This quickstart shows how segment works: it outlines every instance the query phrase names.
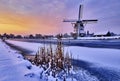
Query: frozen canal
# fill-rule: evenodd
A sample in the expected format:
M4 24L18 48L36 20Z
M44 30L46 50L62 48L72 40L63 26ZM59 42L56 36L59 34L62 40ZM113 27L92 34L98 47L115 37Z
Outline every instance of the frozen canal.
M73 63L87 70L92 74L96 76L102 81L120 81L120 51L119 49L115 49L101 48L92 48L88 47L72 46L66 46L65 48L65 52L71 52L74 59ZM13 41L9 40L6 42L8 42L15 45L27 50L30 50L31 52L31 54L35 54L38 48L44 45L40 43L27 42Z

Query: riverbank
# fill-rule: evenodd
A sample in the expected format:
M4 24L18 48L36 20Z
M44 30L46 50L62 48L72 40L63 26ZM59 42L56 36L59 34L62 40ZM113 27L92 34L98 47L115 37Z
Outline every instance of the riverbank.
M115 81L115 80L119 81L120 80L119 61L119 57L120 51L116 49L107 49L101 48L103 49L94 48L78 47L74 46L74 47L72 46L67 47L69 48L65 47L65 50L67 50L71 51L74 55L73 54L74 60L73 59L72 64L80 68L84 69L84 70L89 72L91 74L89 75L97 76L95 77L99 78L100 81ZM10 43L15 45L19 47L26 48L28 51L28 49L34 51L36 51L33 49L38 49L38 47L42 46L42 45L38 43L28 42L12 41L7 41ZM31 46L33 47L30 47ZM32 53L33 55L33 52ZM35 55L35 52L34 53Z
M24 59L24 58L19 51L12 49L2 41L1 40L0 38L0 59L1 57L0 62L0 81L40 81L38 80L42 81L44 81L39 78L40 76L37 74L36 70L40 71L39 70L36 66L34 66L28 61ZM33 68L30 69L28 68L29 66Z

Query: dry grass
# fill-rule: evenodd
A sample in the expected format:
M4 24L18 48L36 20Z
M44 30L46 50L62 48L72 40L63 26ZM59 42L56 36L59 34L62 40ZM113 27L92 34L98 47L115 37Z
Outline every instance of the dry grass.
M71 55L67 52L68 53L64 54L64 50L61 39L59 39L57 43L57 46L56 46L54 51L53 48L51 44L49 45L51 46L47 47L44 45L43 47L39 48L38 52L37 52L35 57L32 63L36 65L44 68L44 70L48 70L49 68L49 71L53 71L51 72L55 75L54 76L61 71L64 71L68 73L71 67L71 58L73 57L69 57L73 55Z

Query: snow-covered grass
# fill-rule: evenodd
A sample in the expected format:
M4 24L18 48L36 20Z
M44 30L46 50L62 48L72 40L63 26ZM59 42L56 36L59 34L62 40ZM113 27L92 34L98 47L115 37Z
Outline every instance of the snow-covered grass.
M12 49L3 42L0 40L0 81L40 81L38 80L43 81L39 78L40 76L36 73L40 72L40 69L37 67L33 65L28 61L23 59L23 57L20 53L19 55L19 52ZM30 67L32 68L27 68Z

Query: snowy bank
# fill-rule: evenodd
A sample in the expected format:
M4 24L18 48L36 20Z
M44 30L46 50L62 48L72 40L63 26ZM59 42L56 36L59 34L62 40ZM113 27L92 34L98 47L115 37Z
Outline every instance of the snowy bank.
M22 57L20 53L19 55L19 52L12 49L3 42L0 40L0 59L1 57L0 62L0 81L39 81L39 80L41 81L43 80L40 80L40 76L36 73L39 72L41 71L39 71L40 69L35 66L34 66L28 61L23 59L23 55ZM27 68L30 67L32 68ZM36 71L37 69L37 72Z

